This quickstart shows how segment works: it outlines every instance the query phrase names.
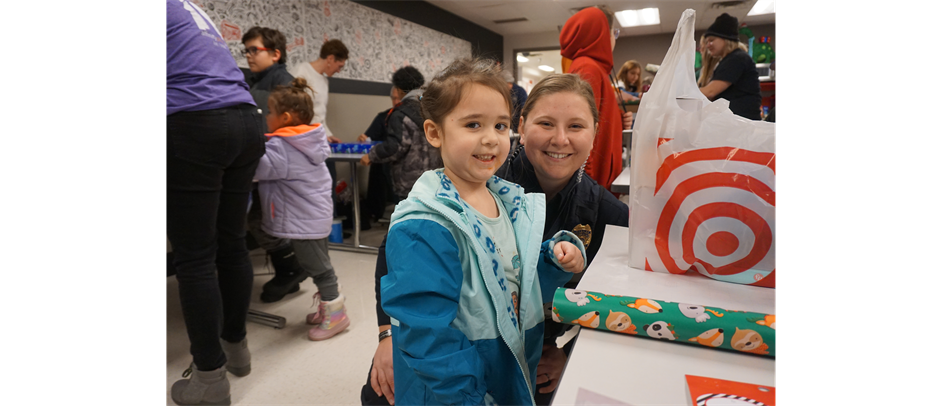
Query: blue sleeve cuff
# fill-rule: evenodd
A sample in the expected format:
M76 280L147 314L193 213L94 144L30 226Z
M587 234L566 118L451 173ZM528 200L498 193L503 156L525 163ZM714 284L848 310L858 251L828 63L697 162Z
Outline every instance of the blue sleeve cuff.
M542 296L544 303L551 301L555 292L556 288L561 287L572 278L573 274L563 270L554 254L554 250L555 244L561 241L567 241L577 246L586 264L586 253L584 245L579 238L569 231L561 230L554 235L551 239L544 241L541 247L541 255L542 259L538 262L538 270L540 281L540 287Z

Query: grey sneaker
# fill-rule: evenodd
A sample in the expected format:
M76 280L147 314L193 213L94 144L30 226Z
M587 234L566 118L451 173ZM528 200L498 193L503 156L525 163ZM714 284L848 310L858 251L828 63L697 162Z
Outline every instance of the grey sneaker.
M200 371L195 369L195 365L191 364L190 368L184 371L183 378L190 377L190 379L183 379L174 383L171 388L171 398L178 405L231 405L230 385L226 375L226 367L221 367L212 371Z
M220 342L227 359L226 368L229 372L238 377L243 377L249 374L251 370L251 356L247 346L247 338L243 338L239 343L230 343L220 338Z

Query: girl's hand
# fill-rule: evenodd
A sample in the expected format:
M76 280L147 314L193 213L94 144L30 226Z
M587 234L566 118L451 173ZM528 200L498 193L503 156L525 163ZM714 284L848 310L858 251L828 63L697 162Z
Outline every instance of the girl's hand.
M584 269L584 260L580 251L574 244L565 241L561 241L556 243L553 250L557 260L564 270L571 273L581 273Z

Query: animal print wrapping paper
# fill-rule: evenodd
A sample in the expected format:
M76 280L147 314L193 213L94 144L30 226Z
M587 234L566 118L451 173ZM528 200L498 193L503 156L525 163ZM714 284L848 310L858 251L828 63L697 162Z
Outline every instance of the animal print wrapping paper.
M659 300L606 294L597 292L558 288L553 297L552 317L554 321L618 333L739 352L744 352L775 358L775 315L718 308L699 304L675 303Z

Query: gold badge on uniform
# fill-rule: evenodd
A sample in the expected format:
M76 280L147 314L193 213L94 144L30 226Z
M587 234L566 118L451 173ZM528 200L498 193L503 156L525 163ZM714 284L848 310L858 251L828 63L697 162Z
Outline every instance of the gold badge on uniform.
M572 232L581 240L586 248L587 249L591 241L592 233L591 227L587 224L579 224L573 228Z

